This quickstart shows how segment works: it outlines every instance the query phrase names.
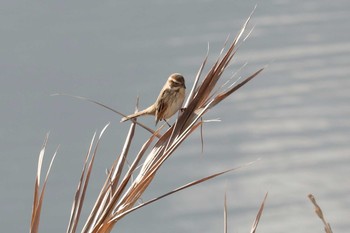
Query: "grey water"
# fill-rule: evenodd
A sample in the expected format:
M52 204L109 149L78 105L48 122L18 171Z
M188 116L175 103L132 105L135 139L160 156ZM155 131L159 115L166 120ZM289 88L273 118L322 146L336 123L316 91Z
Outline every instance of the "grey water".
M228 226L230 232L248 232L265 193L270 193L257 232L323 232L323 227L306 195L313 192L334 232L347 232L350 227L350 91L350 29L350 2L346 0L293 1L285 0L249 1L238 0L142 1L16 1L2 0L0 14L0 106L1 110L0 143L1 150L0 163L1 202L0 223L3 232L24 232L29 230L34 184L38 155L46 133L50 132L44 165L46 169L52 155L59 145L58 154L51 170L45 196L39 232L62 232L66 230L74 193L90 141L95 131L99 132L107 123L111 123L103 136L96 160L82 216L83 223L105 178L105 171L120 152L130 124L119 122L120 116L96 105L65 96L50 96L56 92L88 97L125 113L133 112L137 96L140 96L140 108L152 103L169 74L179 72L185 76L188 88L192 86L197 71L209 48L208 70L217 57L228 35L232 40L257 3L256 9L248 27L253 32L240 46L232 64L224 75L225 80L247 63L235 77L245 77L262 67L266 68L261 74L206 115L205 120L218 119L222 121L206 123L203 128L204 152L201 152L200 132L195 132L164 165L141 201L160 195L193 180L253 161L252 165L176 194L128 215L117 224L114 232L223 232L223 201L226 192L228 205ZM136 153L149 134L138 127L131 153ZM151 116L139 120L153 128L155 122Z

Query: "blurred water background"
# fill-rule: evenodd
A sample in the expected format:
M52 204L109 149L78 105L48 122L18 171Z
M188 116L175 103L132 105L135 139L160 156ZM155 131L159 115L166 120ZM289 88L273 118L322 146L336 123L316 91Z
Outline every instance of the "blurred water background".
M37 1L1 0L0 21L1 40L0 47L0 106L1 110L0 143L1 149L0 164L1 200L0 223L3 232L25 232L29 230L33 190L38 154L46 133L51 131L45 165L59 144L60 148L49 179L40 226L41 232L62 232L66 230L72 201L84 157L93 133L111 122L103 138L95 165L83 215L84 220L105 178L105 170L120 152L129 124L119 122L120 117L95 105L67 97L49 96L58 92L84 96L104 103L125 113L133 112L137 94L140 96L140 106L144 107L153 101L170 73L181 72L186 78L188 88L192 85L194 77L207 51L207 43L210 43L209 67L217 56L227 36L233 37L257 3L250 27L256 27L247 41L242 44L231 67L227 70L226 79L246 62L249 63L239 74L243 77L268 64L262 74L207 115L206 119L220 118L221 122L204 125L204 153L201 154L200 133L194 133L166 163L143 199L147 200L195 179L261 158L254 165L205 183L162 200L129 215L116 226L115 232L206 232L223 232L223 194L227 192L229 212L228 226L230 232L248 232L266 191L270 194L257 232L323 232L323 227L307 197L310 192L315 195L334 231L347 233L350 228L350 78L350 29L350 2L346 0L328 1L275 0L259 1L230 0L150 1ZM138 128L132 152L136 152L149 134ZM150 117L140 120L153 127L154 120Z

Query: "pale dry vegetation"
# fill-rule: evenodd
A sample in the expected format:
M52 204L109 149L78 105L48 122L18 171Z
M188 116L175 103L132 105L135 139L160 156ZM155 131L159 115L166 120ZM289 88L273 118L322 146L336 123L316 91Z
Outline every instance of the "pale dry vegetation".
M108 125L98 134L94 135L87 153L83 168L74 199L67 228L67 232L71 233L79 231L85 233L89 232L98 233L111 232L118 221L133 211L174 193L239 168L238 167L223 171L194 181L156 198L140 202L142 195L157 174L158 170L162 165L174 152L188 136L201 127L204 122L203 116L214 108L222 101L258 75L264 69L259 69L248 77L241 79L230 77L223 85L219 85L220 78L234 57L239 42L251 32L246 33L246 29L250 16L232 42L226 41L225 45L216 61L204 76L203 69L207 62L208 54L202 63L196 76L184 107L171 127L161 127L155 131L133 119L123 147L118 157L109 168L105 181L88 216L84 221L82 229L78 229L78 223L84 220L80 218L95 158L97 154L100 140ZM35 233L39 231L40 216L43 204L47 178L56 153L53 157L43 183L40 181L42 164L47 143L48 135L40 151L37 175L35 183L31 225L30 232ZM150 132L150 136L146 140L136 155L128 155L134 135L136 126L142 127ZM255 232L265 204L266 194L250 231ZM99 102L80 97L76 97L92 102L124 116L125 115ZM225 197L225 227L223 232L227 232L227 225L226 221L227 211Z

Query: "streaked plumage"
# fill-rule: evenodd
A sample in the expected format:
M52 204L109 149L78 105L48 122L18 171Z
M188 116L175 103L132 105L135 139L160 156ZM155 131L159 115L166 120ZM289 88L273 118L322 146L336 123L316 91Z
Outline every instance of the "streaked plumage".
M167 81L160 92L159 96L154 104L143 110L133 114L127 116L121 119L121 123L122 122L144 115L155 115L156 125L160 121L169 119L172 116L182 107L183 102L185 98L185 89L186 89L184 77L180 73L175 73L170 75Z

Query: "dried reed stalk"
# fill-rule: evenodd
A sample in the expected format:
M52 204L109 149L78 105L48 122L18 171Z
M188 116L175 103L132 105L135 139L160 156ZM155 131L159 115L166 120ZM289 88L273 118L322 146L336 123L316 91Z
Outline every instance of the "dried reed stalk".
M315 197L311 194L309 194L308 197L314 206L315 208L315 212L317 216L321 219L324 225L325 232L328 233L332 233L332 230L330 224L325 220L322 210L318 204L317 203Z
M268 194L269 193L266 193L264 198L262 202L256 217L251 228L251 233L255 233L259 222L263 212L265 204Z
M261 204L255 219L253 223L251 228L250 233L255 233L259 222L263 212L264 208L268 193L266 193L264 198ZM227 206L227 199L226 194L225 192L224 201L224 233L227 233L228 231L228 226L227 217L228 213Z
M44 157L45 151L47 144L49 134L47 134L44 141L43 145L39 154L39 155L36 180L35 179L34 193L31 222L30 228L30 232L33 233L37 233L39 229L40 218L42 205L47 183L49 173L54 160L58 150L58 147L56 150L52 158L43 183L41 190L40 189L41 184L40 183L42 164Z
M228 172L236 169L231 169L211 175L187 184L163 195L141 204L136 204L154 178L158 170L161 166L172 154L190 134L203 124L202 117L206 113L227 97L258 75L263 69L257 71L239 83L233 83L218 87L218 82L226 68L227 68L236 52L237 44L240 40L252 15L250 15L236 37L231 43L226 50L223 48L217 60L201 82L200 79L204 67L207 61L208 54L199 69L192 88L183 110L179 114L174 124L163 134L160 133L160 129L154 131L142 125L135 120L132 121L122 152L112 165L108 172L106 180L87 219L81 232L88 233L101 233L110 232L118 221L129 213L144 206L183 189L187 188ZM67 232L71 233L76 232L85 195L98 145L106 126L102 131L93 150L93 144L95 140L94 136L87 154L79 184L75 196ZM136 124L153 133L143 145L130 166L126 166L126 160L134 135ZM33 213L35 208L40 215L41 202L37 203L37 187L36 185L34 198ZM104 105L95 101L76 96L104 107L124 116L123 114ZM37 232L38 218L33 214L32 226ZM137 169L144 157L144 161L140 170ZM136 179L132 180L135 175ZM37 177L41 177L39 173Z

